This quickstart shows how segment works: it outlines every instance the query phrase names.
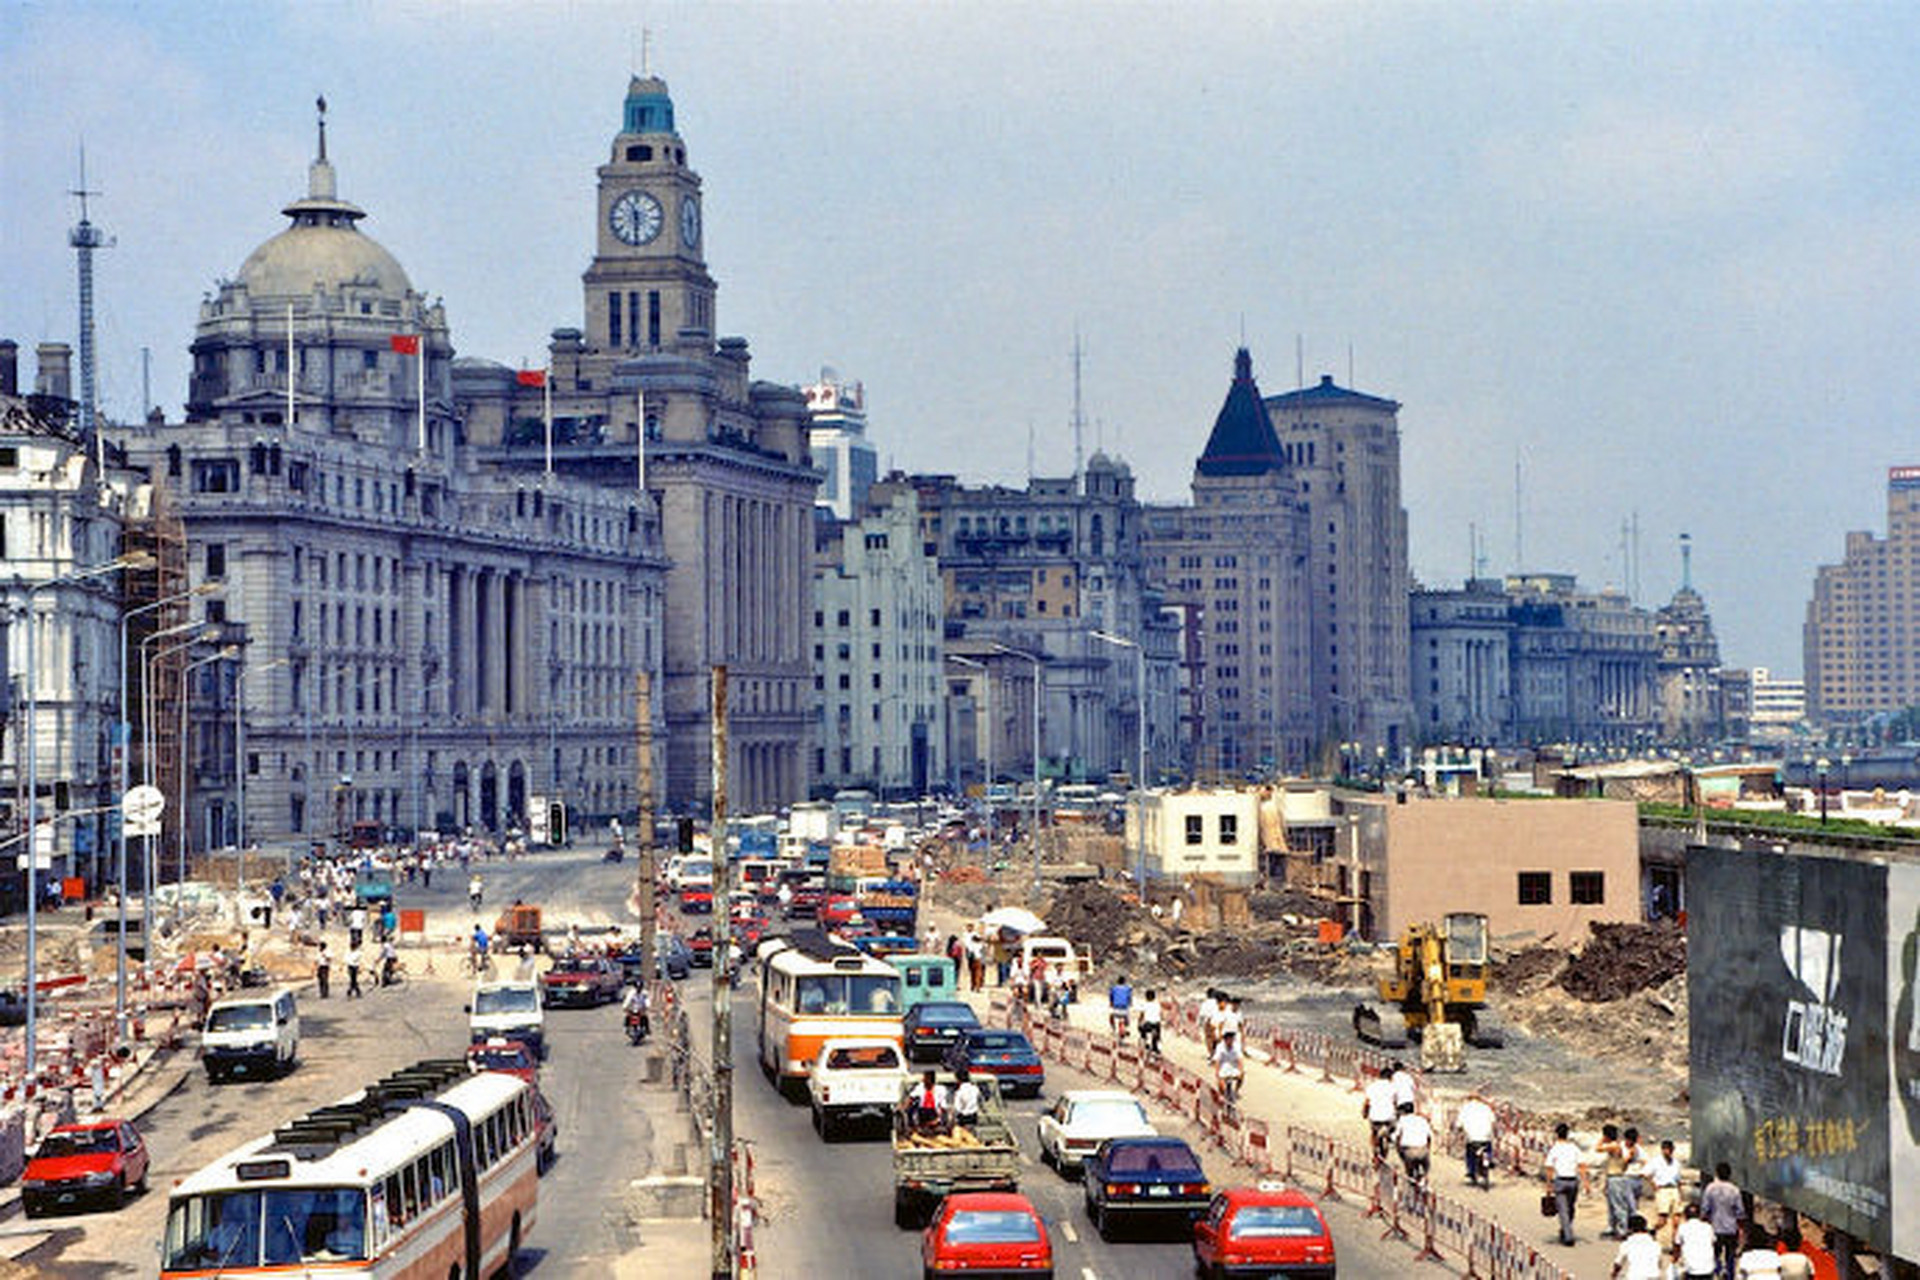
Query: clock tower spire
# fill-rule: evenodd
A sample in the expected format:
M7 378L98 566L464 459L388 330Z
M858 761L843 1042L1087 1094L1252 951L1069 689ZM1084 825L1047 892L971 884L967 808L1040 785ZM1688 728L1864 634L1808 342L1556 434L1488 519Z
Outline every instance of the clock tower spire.
M705 268L699 176L687 166L686 144L676 130L673 104L665 81L646 73L631 79L623 105L621 130L613 139L609 161L598 169L596 255L584 275L586 346L610 352L711 352L713 343L715 284Z

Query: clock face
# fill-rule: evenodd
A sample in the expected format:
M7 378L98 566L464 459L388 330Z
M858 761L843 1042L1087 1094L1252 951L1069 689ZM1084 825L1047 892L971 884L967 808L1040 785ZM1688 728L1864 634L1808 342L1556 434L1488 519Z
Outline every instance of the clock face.
M631 190L618 197L610 208L609 225L616 237L626 244L636 246L651 242L659 234L663 221L661 205L654 197L643 191Z
M680 211L681 232L683 243L688 249L695 249L699 246L701 223L700 211L698 202L692 195L682 199Z

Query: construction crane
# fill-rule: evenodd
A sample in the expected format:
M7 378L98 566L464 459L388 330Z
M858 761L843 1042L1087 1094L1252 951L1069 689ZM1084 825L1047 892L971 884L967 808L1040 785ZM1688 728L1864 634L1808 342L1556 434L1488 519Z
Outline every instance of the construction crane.
M1379 981L1378 989L1385 1011L1366 1004L1357 1005L1352 1016L1356 1034L1364 1041L1386 1047L1405 1047L1410 1036L1420 1040L1422 1065L1428 1070L1464 1070L1464 1043L1497 1048L1503 1041L1486 1012L1486 980L1489 967L1487 917L1476 913L1452 913L1438 926L1427 922L1409 926L1396 945L1393 972Z

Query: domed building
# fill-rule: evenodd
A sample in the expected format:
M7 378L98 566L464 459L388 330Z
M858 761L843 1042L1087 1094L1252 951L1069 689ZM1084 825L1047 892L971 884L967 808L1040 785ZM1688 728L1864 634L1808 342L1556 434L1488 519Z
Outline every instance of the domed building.
M193 609L210 627L188 690L186 849L194 855L236 842L300 846L362 822L385 827L505 831L556 795L579 822L633 807L632 692L638 670L661 679L664 568L658 504L647 494L502 465L469 444L451 394L455 353L443 307L415 287L398 260L360 228L366 212L340 197L323 119L305 194L282 209L290 224L263 243L201 303L184 421L154 420L119 432L130 459L168 491L185 527ZM180 847L170 804L166 854ZM184 779L160 779L170 798Z

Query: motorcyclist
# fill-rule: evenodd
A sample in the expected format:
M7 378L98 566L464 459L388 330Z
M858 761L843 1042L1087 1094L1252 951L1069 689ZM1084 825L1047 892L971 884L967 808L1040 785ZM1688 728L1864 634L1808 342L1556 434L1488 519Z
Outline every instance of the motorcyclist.
M630 986L623 1002L624 1021L631 1041L636 1043L650 1035L650 997L642 984Z

